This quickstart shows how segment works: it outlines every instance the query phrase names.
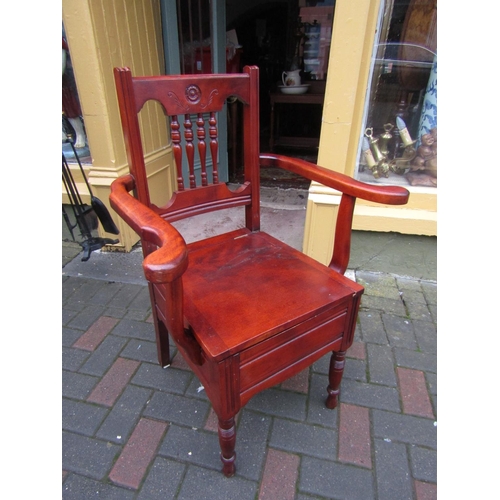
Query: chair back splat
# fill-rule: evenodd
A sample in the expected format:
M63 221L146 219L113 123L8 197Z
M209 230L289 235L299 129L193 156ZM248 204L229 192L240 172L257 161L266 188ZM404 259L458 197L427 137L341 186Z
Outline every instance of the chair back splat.
M149 285L159 362L164 368L170 364L169 335L203 386L217 416L223 473L231 477L235 472L236 441L235 416L254 395L293 376L327 354L331 353L326 406L332 409L337 406L346 353L352 342L363 288L343 275L349 260L351 225L356 198L392 205L407 203L409 192L401 187L368 185L303 160L274 154L259 155L259 87L257 67L245 67L242 74L189 75L133 77L128 68L115 68L115 79L130 173L112 182L110 200L113 209L140 235L144 256L143 269ZM331 265L325 266L260 230L259 191L259 169L261 165L283 168L342 192ZM151 203L138 118L138 114L148 100L158 100L168 117L176 167L177 189L164 207ZM217 166L219 151L217 116L230 96L242 102L244 183L236 189L231 189L219 179ZM223 234L188 244L171 222L211 211L215 222L219 208L244 207L246 225Z
M130 170L136 182L137 199L167 220L173 221L217 209L245 205L246 209L246 223L249 230L255 231L260 229L259 196L259 118L258 67L246 67L243 74L193 76L187 75L156 77L139 77L133 78L128 68L115 68L115 78ZM176 166L177 190L167 206L157 207L151 204L146 173L138 119L137 114L148 100L156 100L162 105L170 120L171 139ZM243 104L243 154L245 169L245 184L235 192L219 181L217 164L219 149L217 118L216 113L222 111L225 101L230 97L237 97ZM201 181L197 181L195 173L195 159L199 160ZM183 177L183 155L188 163L188 180ZM211 160L212 172L210 183L206 160Z

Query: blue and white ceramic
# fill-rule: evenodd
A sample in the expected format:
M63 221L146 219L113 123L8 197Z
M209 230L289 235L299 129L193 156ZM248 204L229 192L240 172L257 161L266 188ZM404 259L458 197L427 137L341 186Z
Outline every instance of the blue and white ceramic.
M418 142L420 142L422 135L429 133L432 128L437 127L437 55L435 55L433 64L425 94L421 115L419 127Z

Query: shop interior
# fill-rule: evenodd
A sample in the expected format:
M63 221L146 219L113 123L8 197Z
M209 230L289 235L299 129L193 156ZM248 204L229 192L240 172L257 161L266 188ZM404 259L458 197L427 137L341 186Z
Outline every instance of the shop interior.
M437 64L436 0L390 0L382 3L383 13L378 39L374 47L373 67L366 98L365 124L361 135L357 177L367 182L385 182L437 187L437 114L435 73ZM246 64L257 64L261 72L261 150L281 152L316 162L333 21L335 14L335 1L300 1L264 2L255 0L243 3L227 2L227 29L235 32L241 48L240 67ZM288 73L300 69L300 86L308 88L304 95L283 95L284 88L283 71ZM377 156L376 167L369 168L362 148L365 138ZM402 137L398 125L402 123L407 135Z

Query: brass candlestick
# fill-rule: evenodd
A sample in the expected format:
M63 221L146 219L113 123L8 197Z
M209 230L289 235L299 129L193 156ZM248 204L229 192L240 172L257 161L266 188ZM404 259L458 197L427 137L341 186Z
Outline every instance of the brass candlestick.
M380 150L379 146L378 145L379 139L375 137L373 137L373 128L367 128L365 131L365 135L368 139L369 140L370 148L377 163L381 162L385 157L384 156Z
M372 127L366 128L363 139L362 149L365 161L373 176L377 179L383 176L387 178L391 172L399 175L403 175L407 173L411 167L411 162L415 158L416 152L415 147L416 141L413 141L403 121L398 116L398 126L402 141L400 148L404 150L398 155L399 148L396 152L391 152L390 144L394 137L392 133L394 125L390 123L384 124L384 132L377 137L374 136Z
M392 140L393 136L390 131L395 127L390 123L388 123L384 125L384 133L380 135L379 140L381 153L386 157L389 155L389 151L388 146L389 142Z

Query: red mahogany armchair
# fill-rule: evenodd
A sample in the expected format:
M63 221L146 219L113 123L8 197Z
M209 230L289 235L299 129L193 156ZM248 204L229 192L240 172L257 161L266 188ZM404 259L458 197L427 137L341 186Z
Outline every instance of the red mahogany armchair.
M143 269L149 284L156 335L159 363L164 367L170 363L168 334L172 336L178 349L203 385L217 415L223 472L228 477L235 473L235 415L256 394L298 373L330 351L331 357L326 404L328 408L336 408L346 351L352 344L360 298L364 288L343 276L349 260L351 223L356 198L387 204L402 205L408 201L408 191L400 187L382 187L365 184L305 161L272 154L259 155L259 120L258 67L245 67L243 74L183 75L133 78L129 68L115 68L115 76L130 173L112 182L110 199L112 207L140 235L144 256ZM260 230L259 183L260 164L283 168L342 192L331 264L323 265ZM151 204L137 116L146 100L159 100L168 116L177 171L177 189L168 203L161 207ZM217 169L218 146L216 114L231 95L243 102L243 140L244 184L233 190L219 180ZM244 210L245 227L188 245L170 222L212 211L215 220L219 209L239 206ZM187 179L183 179L183 157L187 167Z

